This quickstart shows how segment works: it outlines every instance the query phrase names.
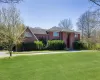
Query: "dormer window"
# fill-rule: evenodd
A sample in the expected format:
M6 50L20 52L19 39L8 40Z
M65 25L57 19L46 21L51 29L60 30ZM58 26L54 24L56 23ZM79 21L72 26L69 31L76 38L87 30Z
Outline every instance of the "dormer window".
M59 32L53 32L53 36L55 37L59 37Z

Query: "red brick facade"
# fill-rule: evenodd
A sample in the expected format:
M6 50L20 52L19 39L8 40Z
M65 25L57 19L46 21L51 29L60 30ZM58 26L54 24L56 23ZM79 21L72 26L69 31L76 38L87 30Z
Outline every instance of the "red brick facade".
M66 32L59 32L59 36L58 37L54 37L53 34L53 32L49 32L46 34L34 34L28 29L26 29L26 32L28 32L33 36L31 37L26 37L24 38L24 42L32 42L38 40L40 40L38 39L42 37L45 38L47 40L59 39L64 41L67 47L69 48L73 48L73 43L75 40L75 33L73 32L68 33ZM80 34L78 32L77 36L78 34L77 40L80 40Z

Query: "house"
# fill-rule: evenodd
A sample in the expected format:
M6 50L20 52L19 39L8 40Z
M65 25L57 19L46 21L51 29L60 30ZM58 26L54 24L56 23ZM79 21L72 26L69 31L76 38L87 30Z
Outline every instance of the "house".
M26 43L35 41L39 41L40 38L43 38L47 40L52 40L56 39L59 40L63 40L65 43L68 49L69 48L73 48L73 42L76 40L80 40L80 33L75 31L63 28L55 27L53 27L47 30L45 29L37 28L33 28L27 27L24 33L24 41L22 42Z

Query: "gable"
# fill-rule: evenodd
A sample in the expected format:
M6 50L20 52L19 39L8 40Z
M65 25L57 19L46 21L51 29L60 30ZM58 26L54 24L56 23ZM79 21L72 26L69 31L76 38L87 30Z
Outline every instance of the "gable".
M32 34L29 32L25 31L24 36L25 37L32 37Z

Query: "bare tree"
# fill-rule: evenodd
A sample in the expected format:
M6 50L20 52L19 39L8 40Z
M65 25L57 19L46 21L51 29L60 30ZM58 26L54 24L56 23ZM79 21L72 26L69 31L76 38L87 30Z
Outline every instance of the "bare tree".
M12 55L12 50L15 45L22 41L23 37L20 37L24 29L22 25L21 26L22 22L20 18L20 14L18 10L17 11L16 7L12 6L8 8L2 8L0 11L0 41L3 47L7 49L9 52L11 57Z
M77 25L79 30L81 30L82 39L83 41L84 33L84 24L85 20L84 22L85 18L84 20L85 17L84 16L80 16L80 18L78 20Z
M24 1L22 0L0 0L0 3L19 3L20 1Z
M100 6L100 0L88 0L90 1L99 6Z
M64 19L63 21L62 19L58 25L59 27L68 29L72 29L73 25L72 26L72 21L69 19Z
M87 11L85 13L81 15L77 23L78 29L82 31L82 36L84 36L88 38L90 38L92 34L93 30L95 30L95 29L97 26L98 21L97 20L96 15L93 14L93 12Z

